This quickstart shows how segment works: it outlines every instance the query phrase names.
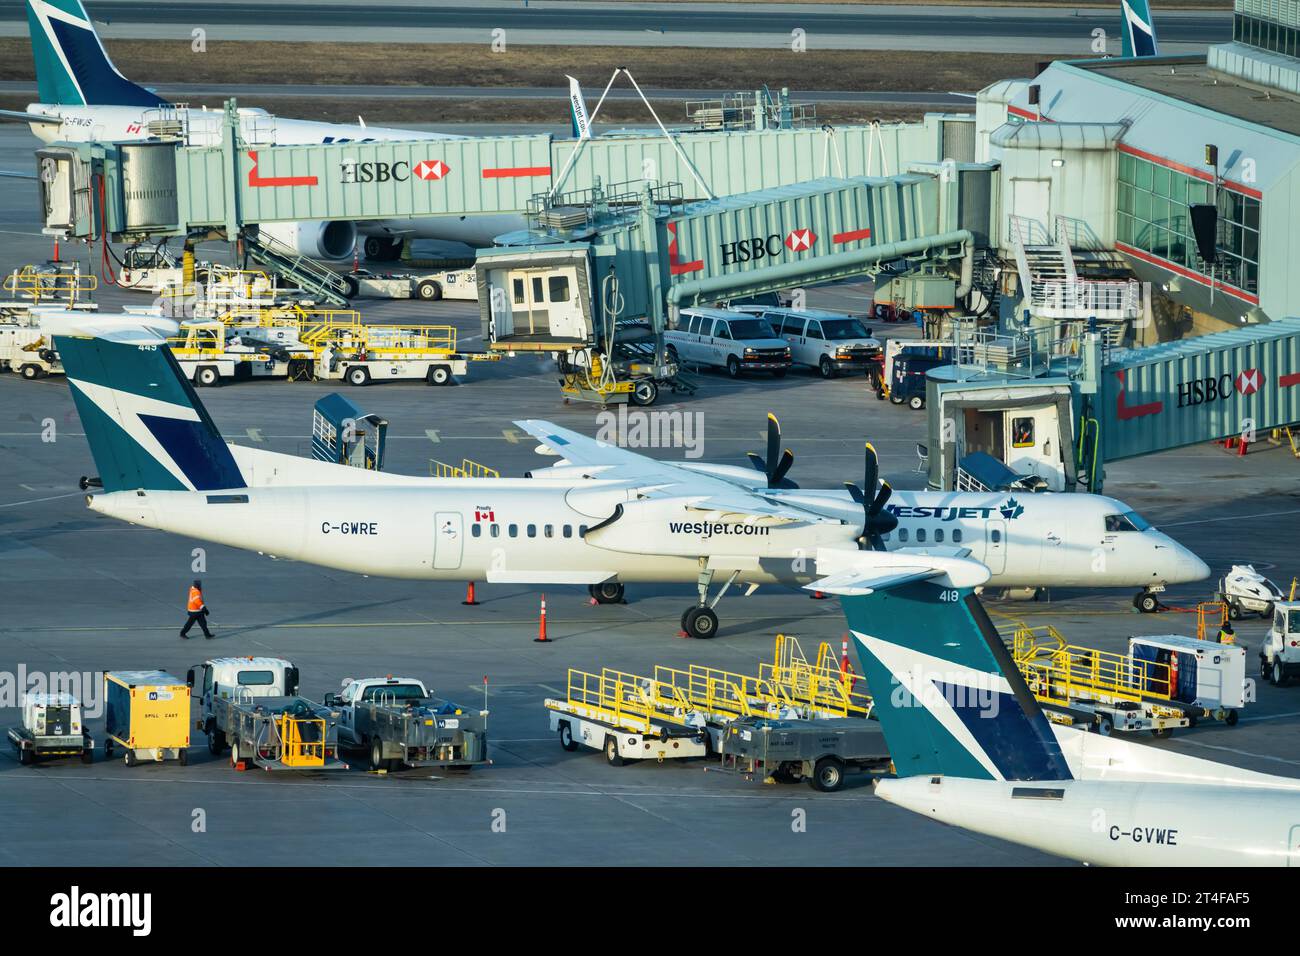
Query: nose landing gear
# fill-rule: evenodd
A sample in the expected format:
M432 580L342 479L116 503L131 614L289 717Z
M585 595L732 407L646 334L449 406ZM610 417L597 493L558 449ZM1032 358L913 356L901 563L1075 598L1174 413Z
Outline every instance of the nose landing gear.
M699 593L698 603L684 611L681 620L681 630L694 639L710 639L716 635L719 624L718 616L713 609L731 586L739 578L740 570L733 570L727 580L711 602L708 598L708 590L715 572L707 567L707 559L701 557L697 586Z

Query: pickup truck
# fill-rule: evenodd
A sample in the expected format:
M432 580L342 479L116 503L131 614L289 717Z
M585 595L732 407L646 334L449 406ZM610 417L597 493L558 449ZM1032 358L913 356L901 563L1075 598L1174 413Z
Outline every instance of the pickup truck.
M466 769L487 762L487 711L462 707L447 700L432 696L420 679L387 677L345 679L341 693L325 695L324 704L339 711L339 741L341 746L369 752L371 771L388 771L404 766L427 766Z

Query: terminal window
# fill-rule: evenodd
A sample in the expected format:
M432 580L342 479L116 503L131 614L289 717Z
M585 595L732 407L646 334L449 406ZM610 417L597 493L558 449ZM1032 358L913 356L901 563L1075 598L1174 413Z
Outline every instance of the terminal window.
M1211 183L1122 152L1119 157L1118 240L1190 270L1216 279L1241 290L1253 293L1258 292L1260 201L1226 189L1220 189L1218 198L1219 230L1217 243L1220 260L1212 266L1200 259L1191 225L1188 205L1213 202L1213 188Z
M1233 29L1233 40L1260 49L1293 57L1300 57L1300 29L1269 19L1253 16L1241 12L1234 14Z

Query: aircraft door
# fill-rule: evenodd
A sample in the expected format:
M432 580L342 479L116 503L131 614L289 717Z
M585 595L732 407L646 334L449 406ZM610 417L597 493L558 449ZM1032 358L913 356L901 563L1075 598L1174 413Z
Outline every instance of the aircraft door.
M1006 566L1006 524L1004 520L997 519L986 522L986 544L984 562L993 575L1004 573Z
M457 512L437 512L435 518L434 569L455 569L461 567L463 548L463 523L461 514Z

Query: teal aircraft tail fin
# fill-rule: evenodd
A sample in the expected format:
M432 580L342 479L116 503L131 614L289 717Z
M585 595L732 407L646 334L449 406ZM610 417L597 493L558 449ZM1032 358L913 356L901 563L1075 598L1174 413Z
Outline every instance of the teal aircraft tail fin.
M1002 780L1070 780L1072 774L1051 727L973 589L900 575L896 583L876 583L870 590L838 587L835 582L821 581L808 586L839 595L875 705L873 713L880 720L898 776L933 775Z
M104 316L72 312L42 316L42 330L52 335L105 492L142 489L206 491L246 487L238 465L165 341L164 334L175 331L176 323L137 316Z
M1122 21L1121 28L1122 56L1126 58L1158 56L1158 48L1155 28L1147 0L1121 0Z
M166 104L165 100L126 79L112 63L81 0L28 0L27 7L30 34L41 103L67 105L157 106Z

